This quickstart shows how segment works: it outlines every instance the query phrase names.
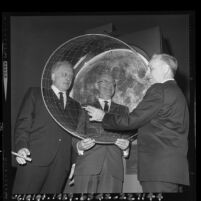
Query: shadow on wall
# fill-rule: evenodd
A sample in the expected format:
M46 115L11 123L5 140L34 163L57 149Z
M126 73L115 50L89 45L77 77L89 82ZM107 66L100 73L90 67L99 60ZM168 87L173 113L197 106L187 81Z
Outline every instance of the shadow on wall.
M194 121L194 109L192 101L193 101L192 97L193 93L194 92L190 91L190 100L188 100L188 98L187 94L190 87L188 85L188 79L185 75L185 74L180 71L179 68L176 74L175 79L186 97L188 102L189 107L190 123L189 132L188 143L189 145L187 157L188 157L189 165L189 169L190 185L189 187L187 186L184 187L184 192L190 192L192 196L193 194L192 200L195 200L193 199L196 192L196 157L195 141ZM174 56L169 40L167 38L163 38L163 52Z
M188 78L183 74L185 73L180 72L182 71L178 69L178 70L175 76L175 80L176 80L179 86L183 92L187 99L188 87ZM169 54L173 56L175 56L172 50L170 43L168 39L163 37L162 41L163 39L162 45L163 43L163 53Z

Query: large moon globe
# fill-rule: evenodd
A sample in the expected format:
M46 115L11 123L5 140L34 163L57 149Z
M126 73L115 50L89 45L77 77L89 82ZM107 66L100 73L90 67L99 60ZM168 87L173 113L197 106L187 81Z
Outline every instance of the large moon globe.
M70 116L63 113L58 109L56 102L57 101L50 91L52 83L51 76L51 69L54 64L59 61L67 61L71 63L74 69L75 76L69 96L78 102L82 105L91 105L98 97L98 91L96 86L96 82L102 73L108 73L113 77L116 83L115 94L113 97L114 102L128 107L130 112L137 106L144 96L146 91L150 86L151 84L148 77L148 61L137 49L116 38L107 35L99 34L86 34L74 38L66 42L57 48L50 56L44 68L41 79L41 91L46 108L52 117L61 127L74 136L82 139L88 137L86 133L78 132L77 127L78 121L74 114L78 111L72 111ZM131 138L136 135L134 130L123 135L117 133L105 136L104 135L98 136L89 136L94 138L96 142L105 144L112 143L118 138ZM69 108L72 110L76 110L76 108Z

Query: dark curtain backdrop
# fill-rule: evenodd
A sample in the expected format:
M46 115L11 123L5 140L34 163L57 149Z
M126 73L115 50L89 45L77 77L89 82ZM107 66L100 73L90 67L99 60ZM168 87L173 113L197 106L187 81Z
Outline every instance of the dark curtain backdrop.
M29 86L40 86L40 78L45 64L51 53L59 46L73 37L85 34L85 30L105 24L112 23L116 28L120 36L146 29L156 26L160 27L161 32L168 45L169 51L178 59L179 65L179 72L182 76L182 82L179 82L189 103L190 99L189 83L190 79L189 52L189 19L188 15L110 15L102 15L96 16L85 15L81 16L15 16L11 17L11 122L12 128L16 117L22 97Z

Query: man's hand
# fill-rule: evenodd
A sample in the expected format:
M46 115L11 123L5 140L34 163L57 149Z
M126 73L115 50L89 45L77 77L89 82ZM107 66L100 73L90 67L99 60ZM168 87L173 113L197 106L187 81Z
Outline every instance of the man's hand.
M97 121L101 122L105 114L105 112L103 110L95 108L96 107L90 106L85 106L87 107L83 107L88 113L89 117L90 116L89 120L92 121Z
M75 167L75 163L73 164L72 165L69 177L70 183L69 181L69 186L73 185L74 183L74 173Z
M95 140L90 138L85 138L87 139L84 139L78 142L77 144L77 148L82 151L85 151L90 149L91 148L95 145Z
M17 156L16 159L19 164L22 165L26 164L26 158L31 159L27 156L30 156L30 152L27 148L23 148L21 149L16 153L21 156L23 157L21 157Z
M125 150L129 147L129 140L125 139L122 139L118 138L115 143L120 149L124 151Z

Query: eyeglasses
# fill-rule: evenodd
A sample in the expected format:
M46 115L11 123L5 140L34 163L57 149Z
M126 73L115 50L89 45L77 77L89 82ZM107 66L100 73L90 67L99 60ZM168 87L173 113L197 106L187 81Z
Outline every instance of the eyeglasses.
M107 81L105 80L101 80L103 81L99 81L96 83L101 84L114 85L114 82Z

